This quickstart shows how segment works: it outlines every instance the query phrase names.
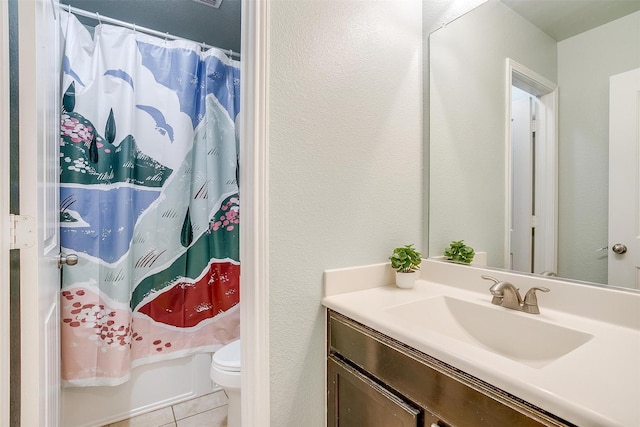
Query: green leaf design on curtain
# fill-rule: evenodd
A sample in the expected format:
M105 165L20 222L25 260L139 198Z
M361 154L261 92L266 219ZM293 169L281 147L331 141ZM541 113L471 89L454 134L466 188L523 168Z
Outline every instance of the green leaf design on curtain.
M72 82L64 94L63 99L63 110L67 112L71 112L74 110L75 106L75 84L76 83Z
M90 144L89 151L89 160L94 164L98 163L99 157L98 149L97 144L97 140L95 135L94 134Z
M226 228L221 228L203 233L193 241L186 251L169 266L163 270L144 278L133 291L130 302L130 308L135 309L150 294L175 285L177 278L197 279L205 268L215 259L220 260L227 258L240 262L239 239L240 225L236 223L234 228L230 231ZM212 218L219 218L224 211L218 210ZM230 199L238 197L237 193L224 200L223 205Z
M181 245L184 247L188 247L193 241L193 231L191 222L190 217L189 209L188 207L186 214L183 224L180 237Z
M109 117L105 126L105 139L110 143L108 144L113 144L116 134L116 125L114 116L113 111L113 109L110 109Z

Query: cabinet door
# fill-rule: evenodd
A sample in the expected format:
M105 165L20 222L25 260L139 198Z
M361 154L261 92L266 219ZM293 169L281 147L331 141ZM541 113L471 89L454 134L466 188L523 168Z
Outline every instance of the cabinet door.
M422 426L420 410L411 405L343 362L330 356L328 360L328 427L415 427Z

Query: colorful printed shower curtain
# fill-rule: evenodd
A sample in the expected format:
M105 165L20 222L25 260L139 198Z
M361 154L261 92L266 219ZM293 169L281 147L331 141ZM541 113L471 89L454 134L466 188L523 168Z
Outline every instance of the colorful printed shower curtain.
M239 337L239 247L238 140L235 126L239 108L239 65L214 48L203 53L196 42L168 41L111 25L98 25L93 36L72 14L62 14L61 24L65 40L62 83L63 89L60 150L61 180L60 200L61 242L64 252L79 254L78 265L64 268L61 295L62 375L67 386L117 385L127 380L133 366L203 352L210 352Z

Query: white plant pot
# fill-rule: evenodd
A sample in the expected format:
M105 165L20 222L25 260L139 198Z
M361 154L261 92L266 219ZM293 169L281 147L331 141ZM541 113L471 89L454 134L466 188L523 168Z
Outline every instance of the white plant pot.
M399 288L408 289L413 288L416 280L420 279L420 271L406 272L408 273L400 272L396 272L396 284Z

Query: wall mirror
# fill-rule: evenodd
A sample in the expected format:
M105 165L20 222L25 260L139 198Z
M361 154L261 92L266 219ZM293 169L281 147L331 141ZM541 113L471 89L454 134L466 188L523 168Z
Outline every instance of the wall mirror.
M640 264L640 171L640 0L576 0L571 2L550 0L490 0L432 33L429 38L430 64L429 256L440 256L452 240L463 240L478 251L487 252L487 266L537 274L556 274L562 278L639 290Z

